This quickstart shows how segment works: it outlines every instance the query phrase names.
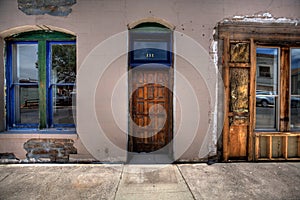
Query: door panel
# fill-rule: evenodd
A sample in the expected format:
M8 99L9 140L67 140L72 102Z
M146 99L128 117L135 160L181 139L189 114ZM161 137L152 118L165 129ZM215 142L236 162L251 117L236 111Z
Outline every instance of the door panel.
M254 46L252 41L232 41L226 38L224 45L224 56L224 74L225 100L223 136L223 157L224 161L228 161L230 159L234 159L243 160L247 159L252 160L248 153L252 151L252 141L251 136L253 117L251 110L253 110L253 101L250 97L251 92L254 90L253 83L253 75L255 71L251 67L255 57L253 53Z
M130 89L129 94L131 94L130 99L130 114L131 118L129 140L129 151L134 152L151 152L159 150L168 144L172 138L172 92L168 89L171 85L171 79L170 77L171 69L160 69L156 68L155 70L149 69L136 69L131 71L129 78Z

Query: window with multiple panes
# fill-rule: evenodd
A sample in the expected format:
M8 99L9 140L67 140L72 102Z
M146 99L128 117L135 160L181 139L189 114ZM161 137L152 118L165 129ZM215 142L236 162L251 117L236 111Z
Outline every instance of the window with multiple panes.
M74 111L73 101L75 98L75 94L74 90L76 77L76 45L75 36L58 32L35 31L31 32L26 32L6 39L7 58L6 61L6 96L7 122L8 128L23 128L27 127L32 128L69 127L74 127L74 119L73 115Z
M300 133L300 74L300 27L295 23L285 23L281 21L273 20L277 23L271 23L267 20L264 22L250 21L233 19L235 20L228 20L218 23L217 35L222 57L221 61L224 85L224 122L222 139L223 151L223 158L226 162L230 159L265 160L279 159L278 160L300 159L300 145L299 141Z
M279 126L280 120L284 120L288 124L286 130L300 130L300 89L299 85L300 77L300 48L289 48L286 50L290 58L285 60L283 58L280 64L280 53L283 49L279 47L260 47L262 46L256 48L256 64L257 68L256 83L256 130L279 131ZM288 110L290 118L280 119L280 112L284 112L285 107L281 106L287 104L289 105ZM265 65L269 66L269 76L262 76L261 71L261 65ZM284 93L288 90L288 95L282 96L284 95L280 93ZM287 72L289 73L280 73L280 69ZM290 83L288 84L282 84L284 83Z

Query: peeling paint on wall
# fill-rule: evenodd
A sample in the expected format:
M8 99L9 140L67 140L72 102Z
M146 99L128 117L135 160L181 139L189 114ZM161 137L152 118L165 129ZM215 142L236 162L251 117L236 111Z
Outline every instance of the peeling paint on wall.
M242 22L247 22L264 23L286 23L295 24L296 27L300 21L299 19L290 19L282 17L278 18L273 17L273 15L269 13L264 13L262 14L249 15L239 16L235 16L231 18L227 18L222 21L225 22L231 22L235 21Z
M18 0L18 9L28 15L42 15L47 14L55 16L65 16L69 15L72 11L71 6L75 4L76 4L76 0Z
M218 90L218 81L216 81L215 101L215 103L212 114L213 120L213 131L211 131L215 134L212 134L212 140L210 141L209 150L210 153L209 156L213 155L217 155L217 148L216 150L219 135L217 131L218 131ZM209 54L214 64L216 70L215 73L218 74L218 42L214 40L213 40L210 46L210 49ZM213 34L214 36L215 32L215 30Z

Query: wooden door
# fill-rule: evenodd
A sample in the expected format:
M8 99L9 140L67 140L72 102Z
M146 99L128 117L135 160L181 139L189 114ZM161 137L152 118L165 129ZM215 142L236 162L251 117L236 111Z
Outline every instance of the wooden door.
M223 57L224 65L224 74L225 100L223 136L223 160L228 161L229 159L236 160L252 160L252 140L254 115L253 110L254 101L252 97L255 92L255 87L253 86L255 74L255 67L251 67L255 62L255 46L253 40L242 40L244 41L230 40L227 36L224 41L224 53Z
M131 121L130 122L129 147L129 151L134 152L153 152L161 149L169 143L172 139L172 93L169 89L172 85L171 68L163 69L156 68L156 69L148 68L144 69L131 70L129 77L129 82L130 106L129 104Z

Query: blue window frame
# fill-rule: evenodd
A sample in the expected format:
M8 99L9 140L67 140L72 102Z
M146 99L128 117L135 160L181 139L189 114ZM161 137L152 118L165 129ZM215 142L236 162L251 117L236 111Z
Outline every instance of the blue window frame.
M8 125L11 127L34 127L38 126L39 122L38 117L39 116L38 105L39 98L38 91L39 84L38 77L37 62L38 42L9 42L7 48L7 64L6 77L7 85L6 83L7 91L7 113Z
M76 45L75 36L58 32L33 31L16 35L6 39L6 98L7 128L34 128L69 127L75 127L73 115L75 108L72 103L75 98L75 92L74 92L76 76Z

